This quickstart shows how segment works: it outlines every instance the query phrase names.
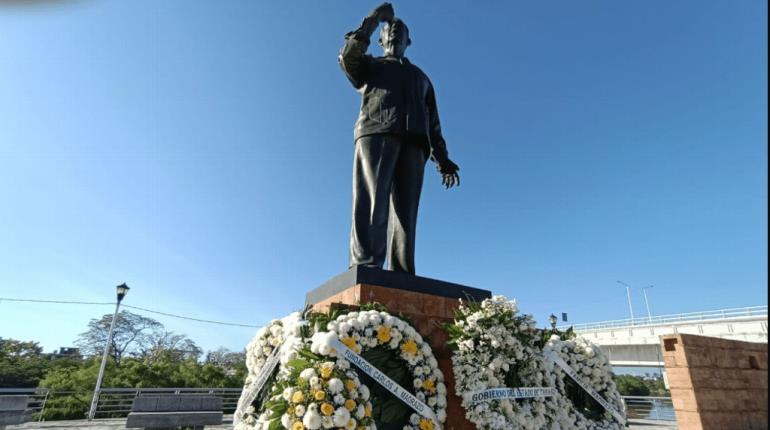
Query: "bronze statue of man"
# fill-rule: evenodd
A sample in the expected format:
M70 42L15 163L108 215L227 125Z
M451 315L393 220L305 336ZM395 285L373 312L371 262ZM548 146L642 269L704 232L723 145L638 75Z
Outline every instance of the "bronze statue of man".
M353 204L350 243L350 267L363 265L382 268L386 257L388 224L389 218L391 223L390 252L388 258L391 270L415 274L414 257L416 223L425 165L428 157L433 160L442 176L442 183L447 189L459 184L459 167L449 159L439 120L433 87L427 76L404 56L405 49L411 44L408 27L395 16L392 5L384 3L365 18L357 30L347 33L345 43L339 55L339 62L344 73L363 98L359 116L354 129L355 151L353 170ZM366 54L370 38L380 23L384 23L378 38L384 55L378 58Z

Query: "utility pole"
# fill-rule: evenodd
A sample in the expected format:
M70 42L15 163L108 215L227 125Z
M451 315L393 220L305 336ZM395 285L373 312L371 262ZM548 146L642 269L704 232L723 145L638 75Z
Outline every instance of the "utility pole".
M629 285L619 280L616 282L626 287L628 303L629 307L631 324L633 327L634 323L634 316L631 297L630 289Z
M115 311L110 326L106 343L96 384L88 416L89 421L93 420L96 412L102 382L105 370L112 339L115 322L117 318L120 305L129 288L124 282L123 284L116 286L117 294L117 301Z
M654 288L654 285L650 285L646 287L643 287L642 289L644 296L645 303L648 316L648 322L652 323L652 317L650 307L646 290L649 289Z

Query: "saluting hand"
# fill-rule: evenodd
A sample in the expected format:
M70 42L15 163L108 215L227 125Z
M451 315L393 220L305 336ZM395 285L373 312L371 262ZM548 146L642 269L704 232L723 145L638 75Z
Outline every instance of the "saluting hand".
M374 10L370 16L375 17L378 22L392 22L395 16L394 10L392 4L385 2L379 6Z

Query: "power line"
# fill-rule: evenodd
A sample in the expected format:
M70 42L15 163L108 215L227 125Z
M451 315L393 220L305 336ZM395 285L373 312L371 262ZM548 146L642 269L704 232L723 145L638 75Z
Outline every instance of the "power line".
M243 327L256 328L263 327L259 325L252 325L246 324L225 322L210 320L196 318L172 314L148 309L135 306L127 305L122 305L125 307L152 313L165 316L182 319L205 323L216 324L221 325Z
M45 303L64 304L69 304L92 305L114 305L114 302L94 302L76 301L54 300L27 299L12 298L0 297L0 302L4 301L19 302Z
M229 326L255 328L259 328L263 326L259 325L254 325L219 321L203 319L168 313L140 307L123 304L123 307L133 309L174 318L187 320L210 324ZM83 301L53 300L27 299L0 297L0 304L2 301L17 302L42 303L59 304L96 305L114 305L114 302L89 302Z

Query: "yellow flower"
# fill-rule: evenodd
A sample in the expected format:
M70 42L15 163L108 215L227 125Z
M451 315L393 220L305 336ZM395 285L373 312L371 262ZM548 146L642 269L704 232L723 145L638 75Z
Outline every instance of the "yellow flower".
M316 401L321 401L325 399L326 395L326 393L322 390L318 390L314 393L314 397Z
M355 400L349 399L345 402L344 406L350 411L351 411L356 408L357 404L356 404Z
M389 342L391 340L391 336L390 331L391 327L387 325L383 325L378 329L377 336L378 340L380 344L384 344Z
M325 379L329 379L332 375L333 371L333 366L329 366L325 365L321 367L320 372L321 377Z
M424 418L420 420L419 426L420 430L433 430L434 426L432 420L426 419Z
M331 416L334 412L335 410L333 405L329 403L323 403L320 409L323 415L327 416Z
M401 346L401 350L404 354L408 355L413 356L417 354L418 349L417 345L415 341L410 339L402 344Z
M349 379L345 381L345 386L348 391L352 391L356 389L356 384L354 380Z
M367 404L365 407L365 417L371 417L372 415L372 408L371 404Z
M436 391L434 379L428 379L424 381L423 385L423 389L428 392L433 393Z
M295 407L293 406L289 406L287 410L287 414L291 416L293 416L295 412Z
M305 428L302 422L300 421L296 421L292 426L292 430L304 430Z
M356 350L357 344L354 338L350 337L346 337L342 339L342 343L352 350Z
M292 402L295 403L300 403L304 401L304 396L303 392L299 391L296 392L292 394Z

